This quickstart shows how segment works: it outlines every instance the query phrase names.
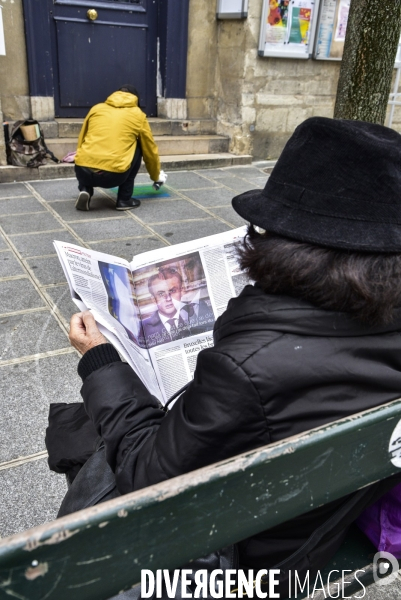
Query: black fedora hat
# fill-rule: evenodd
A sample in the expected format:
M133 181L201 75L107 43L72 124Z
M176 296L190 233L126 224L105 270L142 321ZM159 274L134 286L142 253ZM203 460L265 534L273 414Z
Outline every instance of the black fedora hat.
M297 240L328 247L370 252L401 252L401 135L384 126L364 122L313 117L299 125L286 145L263 190L252 190L235 197L232 202L237 213L249 222L266 230Z

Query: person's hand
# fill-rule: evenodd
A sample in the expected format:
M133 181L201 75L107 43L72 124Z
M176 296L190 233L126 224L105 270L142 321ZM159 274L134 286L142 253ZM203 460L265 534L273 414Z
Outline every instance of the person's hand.
M159 175L158 182L163 184L167 181L167 177L168 177L166 173L162 170L161 170Z
M89 311L74 314L71 319L69 337L71 345L75 347L82 355L94 347L108 342L106 338L102 335L97 326L94 317Z
M158 179L153 184L154 189L157 190L167 181L167 174L162 170L159 175Z

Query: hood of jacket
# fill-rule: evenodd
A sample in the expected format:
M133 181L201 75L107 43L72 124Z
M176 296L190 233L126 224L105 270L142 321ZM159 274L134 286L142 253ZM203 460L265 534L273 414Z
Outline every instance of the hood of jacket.
M288 296L267 294L257 285L247 285L239 296L230 300L227 309L216 321L214 329L214 335L215 343L229 336L234 330L235 333L267 330L298 335L311 335L319 337L353 337L384 334L392 332L401 331L401 309L398 310L394 322L385 326L369 327L352 318L345 313L321 309L305 301Z
M138 97L128 92L117 91L112 94L106 99L105 103L116 108L131 108L138 107Z

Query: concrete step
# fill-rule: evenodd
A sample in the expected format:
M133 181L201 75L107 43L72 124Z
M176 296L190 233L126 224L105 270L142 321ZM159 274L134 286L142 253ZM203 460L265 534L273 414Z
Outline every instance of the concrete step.
M167 173L170 171L217 168L249 164L252 162L252 155L236 155L228 153L209 154L187 155L177 155L161 156L161 161L162 167ZM56 164L49 161L49 164L35 169L10 166L0 166L0 183L6 183L22 181L44 180L74 177L74 165L64 163ZM139 172L147 172L143 163Z
M161 166L165 171L188 170L226 167L238 165L244 165L251 164L253 159L252 155L236 155L226 152L222 152L217 154L207 154L179 155L161 156ZM142 166L142 171L146 171L143 164Z
M206 154L214 154L222 152L227 152L229 147L229 140L227 137L215 135L207 135L159 136L155 135L154 138L159 150L159 154L164 156L175 155ZM60 160L69 152L76 151L77 139L68 137L59 137L57 138L48 138L46 141L48 147Z
M172 136L191 135L208 135L216 133L216 121L212 119L197 119L177 120L158 118L148 118L153 135L158 136ZM45 138L54 138L58 137L63 138L77 138L79 134L84 120L69 118L67 119L56 119L55 121L41 122L41 126L44 132Z

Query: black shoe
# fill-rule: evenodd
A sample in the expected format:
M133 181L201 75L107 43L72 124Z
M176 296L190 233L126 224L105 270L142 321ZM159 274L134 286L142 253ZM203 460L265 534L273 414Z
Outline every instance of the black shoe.
M89 211L89 207L91 198L91 196L89 192L85 190L81 190L83 191L80 191L75 204L75 208L78 210L87 211Z
M116 210L127 210L139 207L141 204L140 200L134 198L130 198L132 199L126 200L117 199L116 208Z

